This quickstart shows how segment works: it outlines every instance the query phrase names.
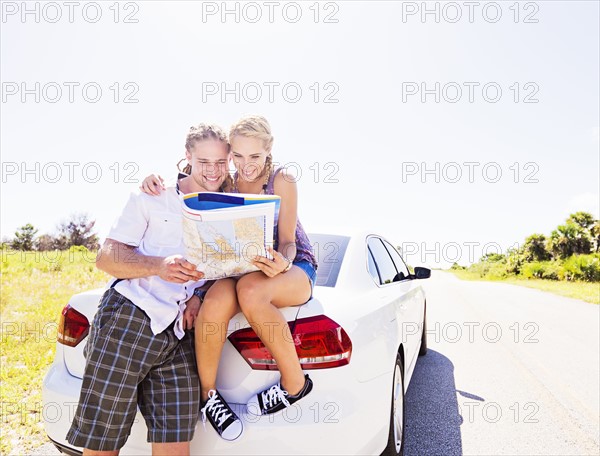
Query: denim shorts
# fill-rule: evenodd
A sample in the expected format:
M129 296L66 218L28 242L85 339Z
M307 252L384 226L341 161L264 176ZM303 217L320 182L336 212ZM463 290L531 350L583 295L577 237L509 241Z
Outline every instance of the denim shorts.
M309 261L305 260L298 261L293 261L293 265L298 267L304 271L308 277L311 285L311 298L312 296L312 291L314 287L316 279L316 270L314 266Z

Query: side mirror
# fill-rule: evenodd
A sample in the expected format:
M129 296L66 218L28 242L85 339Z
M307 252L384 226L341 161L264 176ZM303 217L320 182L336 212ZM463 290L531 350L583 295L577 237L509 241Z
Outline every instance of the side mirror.
M406 277L403 272L398 272L394 277L392 282L396 282L404 280L411 277Z
M427 268L423 267L415 267L414 270L414 277L417 279L425 279L430 278L431 274L431 270Z

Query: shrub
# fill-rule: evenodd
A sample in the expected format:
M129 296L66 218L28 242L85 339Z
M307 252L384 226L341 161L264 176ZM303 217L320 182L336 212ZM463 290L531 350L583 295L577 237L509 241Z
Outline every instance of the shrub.
M560 280L564 278L561 263L554 261L538 261L534 262L525 263L522 268L521 271L522 276L528 279L534 278L552 280Z
M568 280L580 280L590 282L600 282L600 254L596 253L595 254L581 255L574 255L566 259L563 265L564 277Z
M537 261L535 262L525 263L521 269L521 275L527 279L536 278L542 278L544 271L544 267L542 263Z
M469 271L479 275L480 278L485 278L490 268L490 263L484 262L477 262L479 263L472 264L468 269Z
M486 274L486 278L496 280L505 278L508 274L506 269L506 265L503 263L496 263L490 264Z
M544 270L542 276L543 279L554 280L560 280L564 279L563 271L562 266L559 262L553 261L547 261L545 262L540 262L544 265Z

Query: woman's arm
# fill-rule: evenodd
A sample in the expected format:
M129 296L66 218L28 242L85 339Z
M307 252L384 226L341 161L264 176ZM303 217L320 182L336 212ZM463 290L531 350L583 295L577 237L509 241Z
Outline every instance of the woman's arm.
M278 252L282 254L287 260L293 261L297 253L295 236L297 223L297 203L298 199L297 186L294 178L284 173L287 171L283 170L276 175L274 182L274 193L281 197L278 224Z
M151 174L145 178L139 188L142 192L147 194L156 196L160 195L161 191L165 191L164 180L160 175L156 174Z
M269 253L273 256L273 260L259 256L252 262L264 273L269 277L273 277L288 270L296 255L297 250L296 245L295 235L297 220L297 189L295 181L281 171L276 175L274 183L274 193L281 197L278 222L278 248L276 252L269 248Z

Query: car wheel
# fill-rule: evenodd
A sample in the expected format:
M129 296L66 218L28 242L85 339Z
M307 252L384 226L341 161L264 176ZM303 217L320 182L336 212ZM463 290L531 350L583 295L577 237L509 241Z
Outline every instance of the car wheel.
M391 411L389 433L387 446L381 456L398 456L403 454L404 440L404 405L403 364L399 353L397 356L394 371L391 402Z
M426 312L426 305L425 305L422 329L422 335L421 344L419 352L419 356L423 356L426 355L427 351L427 333Z

